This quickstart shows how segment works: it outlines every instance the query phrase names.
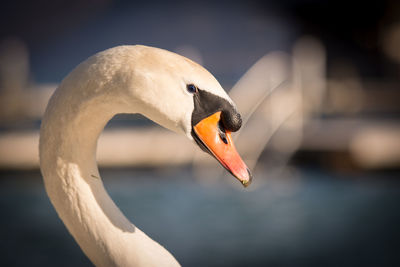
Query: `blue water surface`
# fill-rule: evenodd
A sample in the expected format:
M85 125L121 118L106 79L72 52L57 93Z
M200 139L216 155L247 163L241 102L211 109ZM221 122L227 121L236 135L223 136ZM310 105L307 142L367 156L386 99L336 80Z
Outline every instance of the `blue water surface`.
M250 191L221 182L210 185L200 183L193 178L190 168L153 170L101 170L105 185L111 196L124 213L134 224L168 249L183 266L394 266L400 263L399 249L400 201L400 183L381 174L357 177L347 177L318 172L302 171L299 179L275 179L258 185L256 189ZM0 172L0 209L2 214L0 222L0 266L91 266L90 262L80 250L56 214L45 193L39 172L4 172Z

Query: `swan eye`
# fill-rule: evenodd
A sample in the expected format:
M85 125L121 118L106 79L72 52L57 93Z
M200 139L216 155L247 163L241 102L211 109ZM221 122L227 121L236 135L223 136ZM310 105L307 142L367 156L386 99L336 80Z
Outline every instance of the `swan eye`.
M187 91L191 93L196 93L197 91L197 87L196 86L192 84L188 84L187 87Z

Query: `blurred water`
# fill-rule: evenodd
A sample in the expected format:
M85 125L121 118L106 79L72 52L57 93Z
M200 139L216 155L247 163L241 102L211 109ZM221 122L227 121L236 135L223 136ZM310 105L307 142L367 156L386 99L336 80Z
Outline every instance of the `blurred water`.
M375 175L350 179L326 173L303 171L300 180L274 179L249 192L239 187L233 187L225 183L217 183L211 186L196 182L192 177L190 168L183 169L151 170L101 170L106 186L113 199L126 215L141 229L163 245L185 266L391 266L400 263L398 253L400 216L398 206L400 202L400 185L398 181ZM1 172L0 177L0 209L2 214L0 222L0 266L91 266L57 216L45 194L39 172Z

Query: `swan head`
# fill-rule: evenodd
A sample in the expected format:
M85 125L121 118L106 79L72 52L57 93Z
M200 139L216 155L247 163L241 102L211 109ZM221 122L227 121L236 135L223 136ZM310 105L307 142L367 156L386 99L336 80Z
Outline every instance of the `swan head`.
M123 68L131 73L122 77L129 77L127 89L128 95L133 97L130 103L134 103L135 108L142 105L141 113L157 123L171 130L185 135L203 150L212 156L246 187L251 183L252 175L236 150L230 133L239 130L242 123L242 119L233 102L219 83L207 70L198 64L182 56L162 49L144 46L135 46L131 47L120 47L120 49L133 49L127 53L115 53L124 55Z

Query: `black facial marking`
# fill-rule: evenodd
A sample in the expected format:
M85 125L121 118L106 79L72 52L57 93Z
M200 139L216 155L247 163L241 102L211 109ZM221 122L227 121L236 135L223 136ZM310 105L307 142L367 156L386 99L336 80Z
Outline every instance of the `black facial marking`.
M192 115L192 127L198 123L205 118L221 110L221 120L224 129L234 132L240 129L242 122L241 116L237 111L233 105L223 98L206 91L197 88L197 92L193 95L194 103L194 109Z

